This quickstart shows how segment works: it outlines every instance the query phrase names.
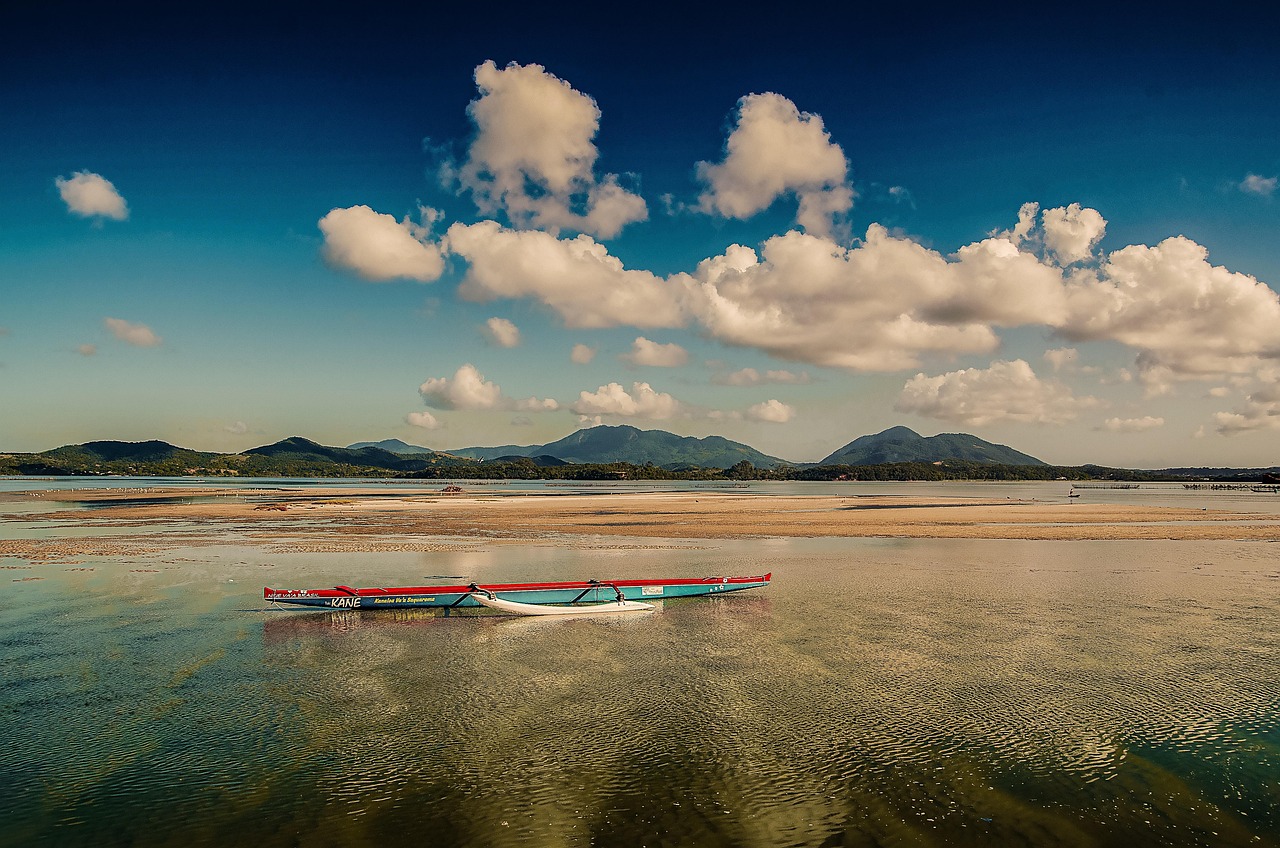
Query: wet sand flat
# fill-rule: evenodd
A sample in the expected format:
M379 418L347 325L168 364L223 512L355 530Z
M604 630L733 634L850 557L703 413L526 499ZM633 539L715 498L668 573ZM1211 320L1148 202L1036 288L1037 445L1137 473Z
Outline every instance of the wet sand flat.
M154 489L144 491L35 492L24 496L30 505L48 508L24 513L23 519L77 527L75 537L17 539L0 542L0 555L44 559L160 549L224 534L279 550L322 551L436 550L443 547L544 541L572 547L607 536L657 539L838 538L878 537L1042 540L1218 540L1263 541L1280 539L1280 522L1275 515L1184 508L1043 502L1002 498L880 496L774 495L711 492L570 494L389 493L384 490L318 489L259 492L211 489L197 491Z

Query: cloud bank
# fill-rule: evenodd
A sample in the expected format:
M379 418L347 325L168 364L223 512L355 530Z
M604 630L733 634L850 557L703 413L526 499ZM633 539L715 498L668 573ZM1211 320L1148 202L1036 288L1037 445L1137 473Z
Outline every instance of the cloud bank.
M920 373L906 383L894 407L898 411L975 426L1004 422L1040 424L1060 424L1075 418L1080 410L1097 406L1099 402L1093 398L1076 398L1064 384L1041 380L1024 360L995 361L988 369L964 369L933 377Z
M453 222L437 240L429 232L431 220L416 224L360 206L332 210L320 220L326 260L369 280L436 280L449 267L457 271L459 297L472 301L529 300L543 305L570 328L692 329L711 341L762 352L781 360L860 373L919 372L902 388L898 410L971 424L1013 421L1060 424L1099 404L1012 357L931 376L921 369L963 356L996 357L1010 329L1029 328L1062 345L1101 343L1126 347L1133 361L1120 377L1137 380L1149 395L1172 391L1183 381L1210 380L1253 391L1243 406L1216 417L1220 433L1269 428L1275 410L1259 370L1280 360L1280 296L1257 279L1210 263L1207 249L1182 235L1105 250L1107 222L1098 210L1076 203L1042 209L1036 201L1022 204L1011 227L944 252L878 223L853 238L846 230L855 195L847 158L822 121L777 92L753 93L738 100L719 161L695 163L697 202L669 206L744 221L789 198L796 203L795 228L751 245L733 244L673 274L626 266L603 242L648 217L648 205L615 174L598 171L601 111L595 100L541 66L484 62L475 69L477 95L467 110L475 130L462 159L443 168L449 183L473 200L482 220ZM610 383L580 395L571 408L580 415L663 418L695 411L645 383ZM424 382L423 399L443 409L508 409L556 402L509 400L473 370ZM684 348L639 337L623 358L636 365L679 368L689 360ZM712 376L714 382L740 386L805 382L806 373L780 368ZM1055 374L1079 380L1101 369L1081 367L1076 346L1059 346L1043 354ZM757 420L782 420L784 403L769 401L730 415ZM1277 178L1250 173L1237 185L1240 191L1270 198ZM517 343L519 330L494 318L485 332L500 347ZM1112 418L1101 426L1118 432L1155 426L1146 418ZM569 356L577 364L591 362L596 350L579 343ZM911 199L905 189L894 185L888 197Z

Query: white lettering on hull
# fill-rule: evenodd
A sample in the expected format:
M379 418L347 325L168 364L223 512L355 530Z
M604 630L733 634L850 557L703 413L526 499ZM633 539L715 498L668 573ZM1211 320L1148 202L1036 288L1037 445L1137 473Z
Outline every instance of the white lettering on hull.
M345 597L339 597L328 599L328 606L335 608L347 608L349 609L361 607L361 598L357 596L349 596Z

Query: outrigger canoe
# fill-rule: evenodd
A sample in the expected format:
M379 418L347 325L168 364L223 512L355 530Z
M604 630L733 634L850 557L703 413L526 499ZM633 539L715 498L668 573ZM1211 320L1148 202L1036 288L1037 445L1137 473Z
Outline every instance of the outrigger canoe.
M382 588L356 588L341 586L325 589L283 589L263 588L266 602L330 609L396 609L430 607L447 609L482 606L476 594L529 605L586 605L612 601L642 601L715 595L767 586L772 578L770 573L762 576L665 579L600 580L530 583L484 584Z

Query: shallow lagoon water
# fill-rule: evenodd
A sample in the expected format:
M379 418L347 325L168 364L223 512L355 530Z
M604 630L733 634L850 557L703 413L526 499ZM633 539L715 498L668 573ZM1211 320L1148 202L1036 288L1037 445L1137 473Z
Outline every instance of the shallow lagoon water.
M101 845L701 845L1280 845L1280 560L1274 543L921 540L790 540L671 543L610 538L593 548L520 545L426 554L272 554L256 548L209 546L136 557L6 571L0 590L0 647L5 745L0 747L0 844ZM762 591L673 602L637 618L557 621L435 615L420 611L354 612L262 611L261 587L415 583L429 575L465 575L484 581L651 575L753 574L772 570L775 584Z

